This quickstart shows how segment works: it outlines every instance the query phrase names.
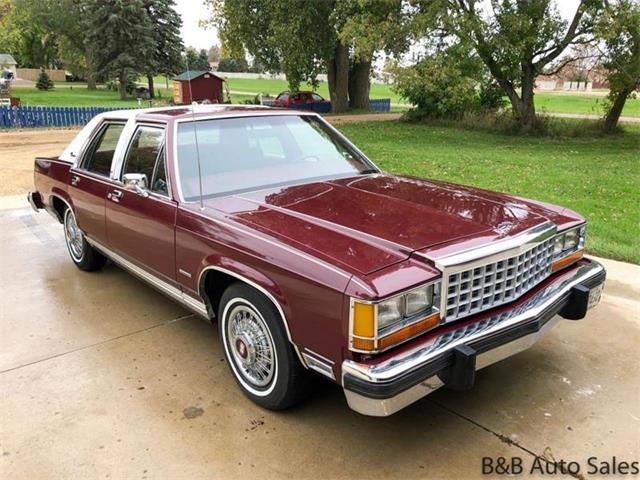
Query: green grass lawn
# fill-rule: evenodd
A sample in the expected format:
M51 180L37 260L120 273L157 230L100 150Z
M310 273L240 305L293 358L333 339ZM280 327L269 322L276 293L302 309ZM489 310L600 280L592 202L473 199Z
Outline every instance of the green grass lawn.
M117 92L109 91L102 87L94 91L87 91L85 85L80 83L57 83L54 91L42 92L34 88L14 88L13 95L20 97L23 105L48 106L82 106L133 107L138 105L136 100L120 100ZM602 115L603 97L580 95L567 95L543 92L538 92L535 97L537 111ZM228 85L233 103L238 103L252 98L257 93L267 93L275 96L280 92L288 88L286 81L266 79L228 79ZM391 98L393 103L406 103L401 97L392 91L389 85L371 84L371 98ZM624 116L640 117L640 98L629 98L623 111ZM169 89L165 88L166 84L165 77L159 75L155 80L155 89L159 90L164 100L170 99L172 95L171 82L169 82ZM317 91L326 98L330 98L326 82L321 82ZM145 79L139 79L141 84L145 83ZM307 84L302 87L312 89Z
M386 121L348 124L338 127L383 169L391 172L444 180L513 194L565 206L582 214L588 221L587 251L597 255L636 263L640 263L640 203L638 199L638 186L640 182L640 126L625 126L625 133L609 137L551 138L518 137L440 126Z
M550 93L544 93L538 92L534 97L537 110L558 113L575 113L580 114L603 115L603 103L606 101L605 97L578 95L566 95ZM626 102L622 115L633 117L640 117L640 98L628 98Z
M136 99L120 100L118 92L111 91L101 86L96 90L87 90L85 84L67 83L57 83L54 89L49 91L41 91L35 88L27 88L21 87L12 89L12 95L20 98L21 104L25 106L74 106L119 107L137 107L138 103ZM162 88L161 92L163 99L170 99L173 91Z

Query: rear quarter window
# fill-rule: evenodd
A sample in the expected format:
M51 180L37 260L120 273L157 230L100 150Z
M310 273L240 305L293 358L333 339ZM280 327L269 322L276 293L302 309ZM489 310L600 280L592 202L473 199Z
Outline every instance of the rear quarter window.
M82 168L89 172L108 177L110 175L111 167L115 151L122 132L124 128L124 124L118 123L108 123L103 126L90 145L83 160Z

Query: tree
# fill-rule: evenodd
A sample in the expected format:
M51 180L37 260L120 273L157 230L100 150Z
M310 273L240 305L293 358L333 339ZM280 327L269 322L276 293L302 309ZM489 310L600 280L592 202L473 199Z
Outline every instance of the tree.
M153 30L153 25L147 14L143 0L82 0L92 13L89 24L88 42L92 47L95 57L95 62L98 72L105 75L113 75L118 79L120 98L124 100L127 96L126 86L129 79L146 70L149 62L149 52L154 52L155 38Z
M607 4L599 25L599 31L604 41L604 66L607 70L610 90L608 97L609 104L603 124L603 130L609 134L615 130L627 99L633 94L634 90L640 89L640 4L632 0L618 0Z
M54 84L53 82L43 68L42 68L40 73L37 79L36 86L37 89L46 91L50 90L54 88Z
M266 2L259 0L206 0L213 10L213 18L210 22L217 26L224 46L233 58L243 58L246 51L269 72L285 72L291 92L298 90L302 81L317 85L317 75L326 70L333 112L343 112L349 107L349 94L351 93L353 107L368 108L369 78L374 51L385 47L387 34L403 23L397 21L403 12L401 0L365 0L315 1L283 0Z
M349 0L336 3L334 16L343 18L338 35L340 40L350 46L350 51L348 85L349 106L353 108L369 109L370 79L372 62L378 51L384 51L389 54L400 54L408 48L410 14L403 6L401 0Z
M34 2L27 0L13 0L8 2L4 0L0 7L2 14L0 18L0 30L1 48L4 53L11 53L21 67L34 68L46 67L51 68L58 66L58 44L59 38L56 32L49 29L47 24L46 16L41 13L40 2Z
M581 0L569 23L563 20L554 4L549 0L514 0L492 1L488 10L485 3L474 0L445 0L431 1L423 0L419 5L421 20L415 24L429 31L431 35L438 36L445 41L447 36L452 36L472 46L510 102L515 117L518 121L522 131L531 131L536 125L534 98L534 80L549 65L559 59L569 46L590 43L593 39L595 20L599 12L599 0ZM561 70L565 61L556 66ZM566 62L574 60L569 58Z
M271 72L282 72L286 74L290 90L298 90L301 83L305 81L317 83L316 78L321 69L322 61L330 50L328 36L330 36L329 16L332 2L301 2L297 0L264 1L260 0L206 0L213 11L213 18L209 22L218 28L222 45L221 57L238 61L246 60L246 51L252 56L254 61L264 66L265 70Z
M37 2L32 2L33 8L38 8L40 16L46 19L47 29L58 34L60 39L58 48L60 61L66 68L76 75L84 77L87 82L87 89L92 90L96 89L97 68L95 64L95 46L90 42L89 35L93 12L92 3L85 0L41 0Z
M183 54L183 63L187 66L189 70L204 70L208 71L210 67L208 59L207 51L203 49L199 51L192 47L187 47Z
M214 45L208 49L208 61L211 62L219 62L221 59L221 53L220 48L218 45Z
M170 75L180 73L183 69L181 54L183 47L182 41L180 36L181 18L174 8L175 4L174 0L145 0L144 6L151 24L154 47L151 54L147 58L146 72L150 98L155 98L155 92L153 80L154 75L159 74Z
M237 60L232 58L221 58L218 67L218 71L223 72L247 72L249 68L246 60L244 59Z
M208 53L206 49L202 49L199 51L197 63L198 69L207 71L210 70L210 66L208 58Z
M197 65L198 61L198 53L196 49L192 47L187 47L183 53L183 62L186 68L190 70L196 70L195 66Z

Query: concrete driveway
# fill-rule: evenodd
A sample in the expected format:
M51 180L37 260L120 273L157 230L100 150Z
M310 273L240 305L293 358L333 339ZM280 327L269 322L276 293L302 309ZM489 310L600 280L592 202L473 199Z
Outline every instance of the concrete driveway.
M348 409L340 388L320 381L314 398L294 410L276 413L257 408L239 392L223 359L215 328L194 316L112 264L99 273L84 273L73 266L65 249L61 227L47 214L23 208L0 211L0 243L2 304L0 334L0 477L8 479L59 478L367 478L469 478L482 477L482 457L520 457L528 470L536 459L578 461L587 478L587 458L637 460L640 452L640 310L639 267L606 260L610 275L601 305L583 322L564 321L532 349L479 372L475 388L465 394L442 390L391 417L380 419L361 416Z

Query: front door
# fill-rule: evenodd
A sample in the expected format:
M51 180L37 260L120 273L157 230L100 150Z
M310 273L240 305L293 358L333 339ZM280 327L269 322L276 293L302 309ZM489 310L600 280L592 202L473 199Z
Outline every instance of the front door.
M177 204L171 198L167 176L164 142L165 132L163 127L148 125L138 125L125 155L119 182L111 187L107 193L106 222L108 245L112 250L169 283L175 285L175 223ZM126 188L122 182L124 174L146 174L148 188L144 192Z
M111 184L110 179L110 174L115 151L125 124L106 122L97 131L77 167L71 169L70 176L70 196L73 200L73 206L78 226L86 235L102 244L106 244L105 209L105 200Z

